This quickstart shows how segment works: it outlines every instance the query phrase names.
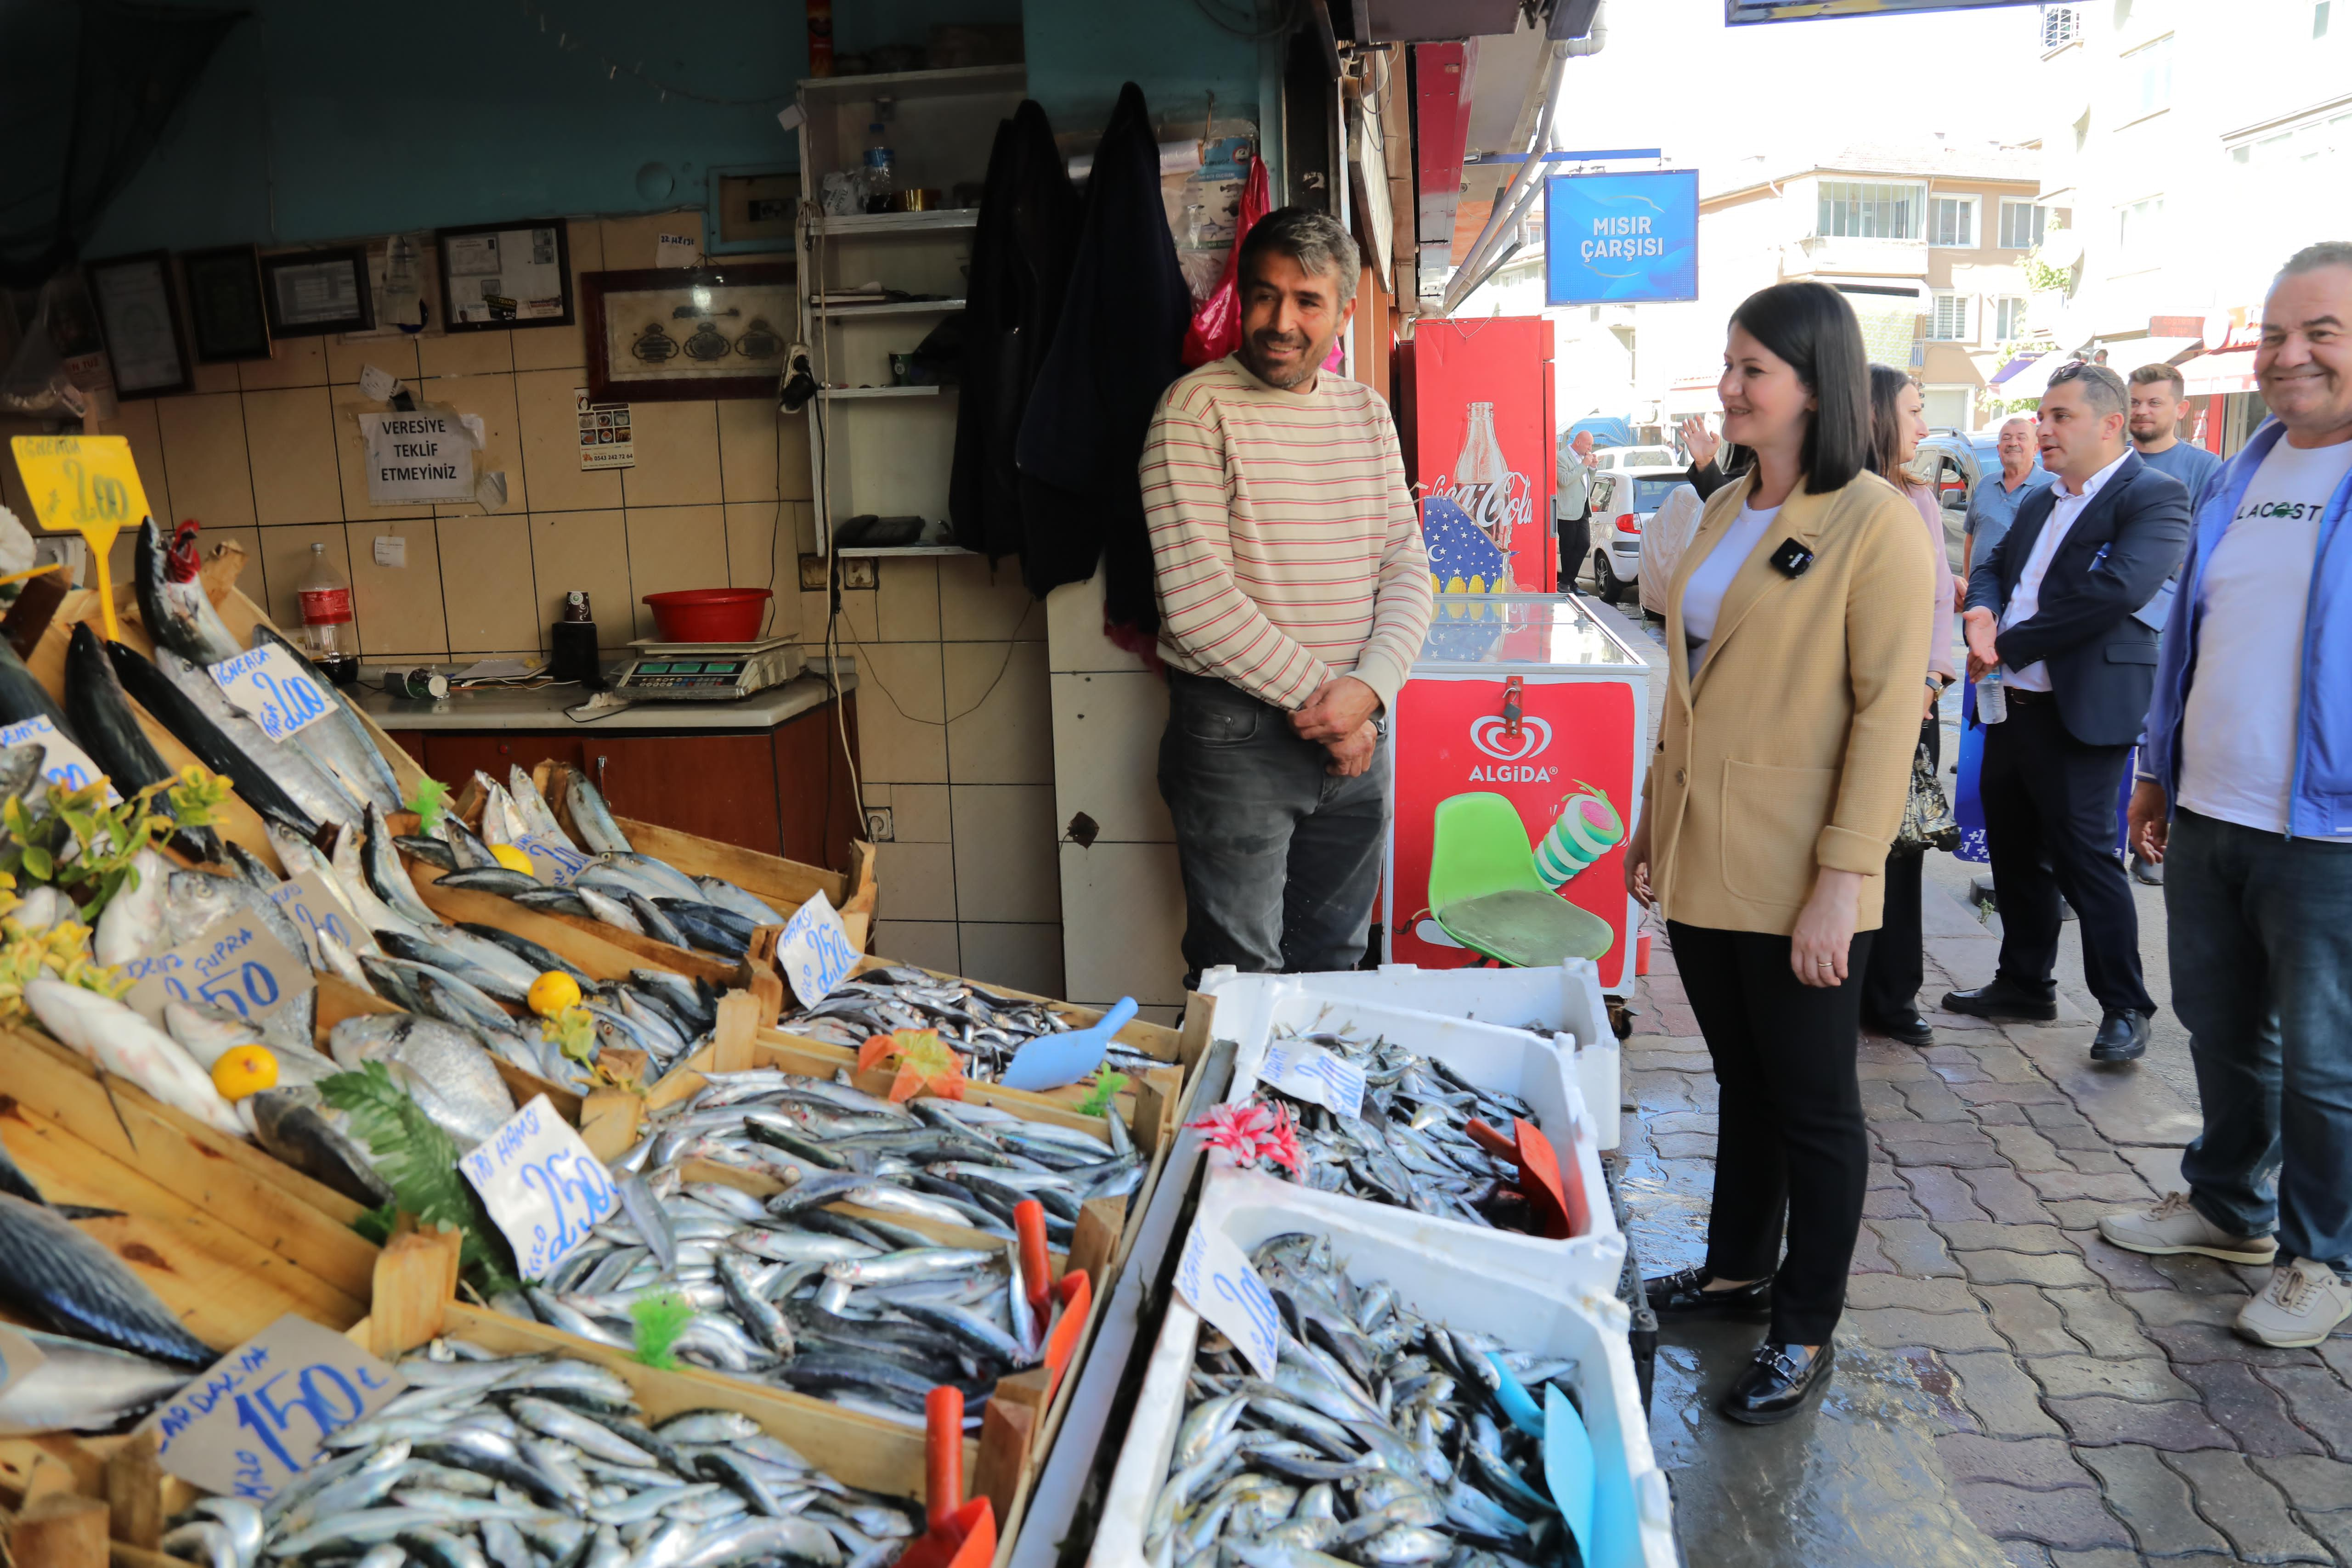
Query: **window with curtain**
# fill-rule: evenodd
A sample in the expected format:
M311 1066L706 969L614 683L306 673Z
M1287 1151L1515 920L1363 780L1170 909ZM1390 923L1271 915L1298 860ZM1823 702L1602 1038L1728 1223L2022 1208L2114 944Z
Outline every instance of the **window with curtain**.
M2120 118L2128 120L2168 108L2172 98L2171 36L2166 36L2122 56L2122 99Z
M2155 264L2160 246L2165 198L2158 194L2117 208L2117 253L2120 270L2131 270Z
M1822 236L1885 238L1913 240L1922 237L1925 186L1906 183L1824 181L1820 185L1816 232Z
M1973 197L1935 197L1930 202L1928 218L1928 240L1933 246L1972 247L1975 244L1975 216L1977 203Z
M1969 325L1970 297L1955 293L1939 293L1934 297L1929 336L1938 341L1971 341Z
M2027 299L2022 297L1999 297L1995 299L1996 319L1995 341L2013 342L2025 334Z
M2047 209L2037 203L2005 199L2000 203L1999 246L2008 249L2031 249L2042 243L2045 234Z
M2043 5L2040 18L2041 47L2045 52L2072 42L2081 36L2082 26L2079 8L2069 5Z

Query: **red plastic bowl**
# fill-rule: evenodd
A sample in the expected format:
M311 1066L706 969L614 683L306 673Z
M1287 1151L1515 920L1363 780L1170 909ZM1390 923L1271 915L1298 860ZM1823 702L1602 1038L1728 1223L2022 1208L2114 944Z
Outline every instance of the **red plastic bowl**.
M718 589L659 592L643 596L642 601L653 608L659 639L673 643L745 642L758 638L772 591L765 589Z

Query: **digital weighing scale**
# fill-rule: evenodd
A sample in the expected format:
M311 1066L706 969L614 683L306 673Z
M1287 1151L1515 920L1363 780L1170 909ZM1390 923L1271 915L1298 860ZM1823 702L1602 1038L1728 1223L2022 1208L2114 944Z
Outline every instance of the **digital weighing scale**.
M613 680L613 689L623 696L641 700L729 701L742 698L800 675L805 666L802 649L789 638L778 637L757 641L728 643L665 643L653 638L632 641L636 655Z

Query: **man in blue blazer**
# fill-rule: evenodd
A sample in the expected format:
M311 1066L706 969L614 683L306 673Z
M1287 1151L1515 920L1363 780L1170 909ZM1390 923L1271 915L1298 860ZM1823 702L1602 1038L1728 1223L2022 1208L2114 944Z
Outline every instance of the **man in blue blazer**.
M2058 479L2024 499L2013 526L1971 569L1964 622L1972 679L2000 665L2009 715L1987 730L1980 789L2003 936L1997 976L1988 986L1947 994L1944 1007L1977 1016L2045 1020L2055 1018L2054 968L2063 896L2079 914L2086 980L2104 1012L2090 1054L2099 1061L2130 1061L2144 1053L2155 1005L2144 986L2134 903L2116 847L2116 805L2126 764L2147 714L2158 656L2157 632L2137 617L2182 559L2192 522L2186 486L2142 461L2125 439L2128 394L2121 378L2106 367L2076 362L2053 372L2042 403L2038 436L2043 464Z

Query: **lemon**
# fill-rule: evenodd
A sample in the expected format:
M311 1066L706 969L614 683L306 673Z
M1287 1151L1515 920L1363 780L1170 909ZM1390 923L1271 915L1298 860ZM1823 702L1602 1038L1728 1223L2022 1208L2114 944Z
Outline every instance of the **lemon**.
M532 861L527 852L510 844L490 845L491 855L502 866L527 875L536 875Z
M552 1019L581 1002L582 993L579 985L571 976L561 971L546 971L531 984L527 993L527 1003L533 1013L542 1018Z
M213 1082L223 1097L233 1102L274 1086L278 1081L278 1065L273 1053L263 1046L253 1044L233 1047L218 1058L212 1068Z

